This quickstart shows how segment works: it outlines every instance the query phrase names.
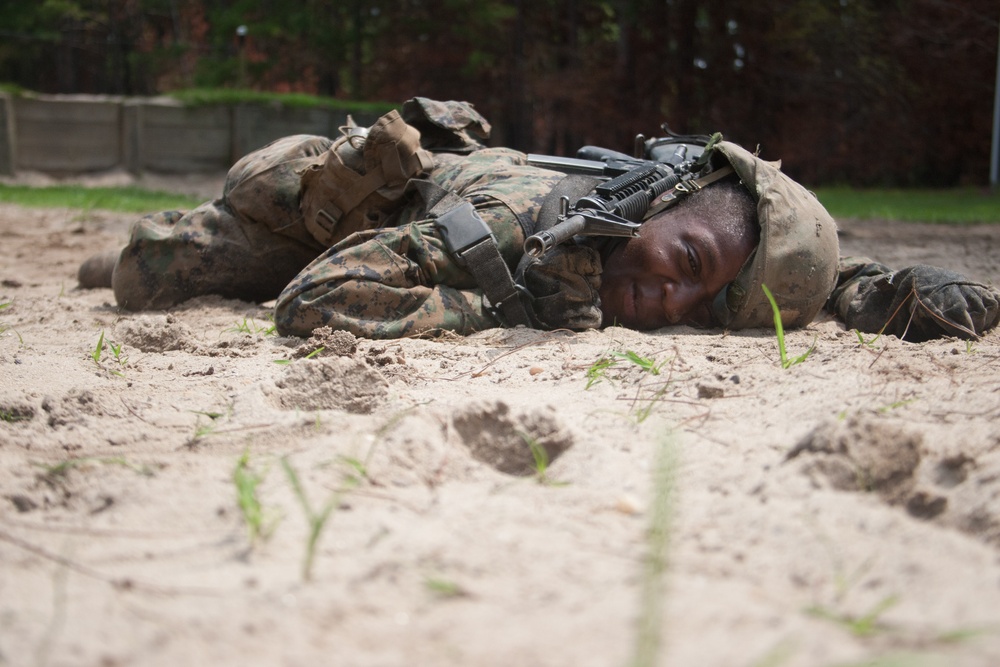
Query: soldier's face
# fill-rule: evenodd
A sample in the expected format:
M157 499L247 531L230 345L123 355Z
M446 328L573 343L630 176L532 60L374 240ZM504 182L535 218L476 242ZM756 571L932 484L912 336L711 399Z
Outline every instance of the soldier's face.
M604 326L616 324L639 330L653 329L675 324L685 324L704 327L717 325L711 309L712 301L727 284L734 279L757 242L752 233L733 233L733 229L678 211L664 213L647 221L640 229L640 236L618 246L604 259L600 294Z

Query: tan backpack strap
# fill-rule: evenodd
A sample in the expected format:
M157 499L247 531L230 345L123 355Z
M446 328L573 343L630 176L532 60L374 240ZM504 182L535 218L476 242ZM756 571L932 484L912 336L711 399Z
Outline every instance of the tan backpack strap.
M402 120L398 112L391 111L380 118L368 131L362 142L359 138L363 134L355 133L338 139L329 150L324 161L313 165L302 174L304 191L301 204L305 225L317 240L328 245L352 232L376 226L402 197L406 182L431 170L435 164L431 154L420 147L420 132Z

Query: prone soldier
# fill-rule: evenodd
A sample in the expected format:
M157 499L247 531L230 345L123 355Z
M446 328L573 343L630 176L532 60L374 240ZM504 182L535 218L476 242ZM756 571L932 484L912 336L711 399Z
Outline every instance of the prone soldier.
M540 167L523 152L484 146L490 126L468 103L413 98L366 130L348 123L339 139L302 135L286 137L240 159L230 171L221 197L186 213L171 211L148 216L135 223L125 249L89 258L79 269L81 287L112 286L119 306L128 310L165 309L194 296L212 294L261 302L276 298L275 321L282 334L305 336L324 325L372 338L393 338L449 329L461 334L498 326L583 329L614 325L646 330L677 324L734 329L771 326L773 315L762 285L773 293L785 327L806 326L825 306L851 328L920 340L948 335L974 339L1000 321L1000 292L943 269L921 266L895 271L866 259L840 259L835 223L815 197L772 164L720 138L669 137L644 143L647 161L665 163L669 183L651 187L646 180L632 194L647 198L612 235L583 236L554 230L570 216L567 203L592 201L613 180ZM605 206L604 214L620 218L621 207ZM604 190L606 202L616 198L615 186Z

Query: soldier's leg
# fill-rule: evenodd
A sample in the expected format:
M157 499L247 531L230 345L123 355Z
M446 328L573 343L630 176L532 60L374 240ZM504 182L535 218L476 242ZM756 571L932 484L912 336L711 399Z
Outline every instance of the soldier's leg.
M263 301L275 298L289 281L316 256L318 250L314 246L274 233L265 226L237 218L221 199L205 204L183 215L178 212L159 213L139 220L133 228L129 244L122 250L114 270L112 285L118 305L129 310L164 309L195 296L211 294L254 301Z
M259 301L275 298L285 284L324 249L305 229L299 209L301 170L324 154L331 144L328 138L306 135L297 135L278 140L242 158L230 169L222 199L206 203L189 213L167 212L143 218L133 228L129 243L119 256L112 281L118 305L130 310L163 309L194 296L209 294Z

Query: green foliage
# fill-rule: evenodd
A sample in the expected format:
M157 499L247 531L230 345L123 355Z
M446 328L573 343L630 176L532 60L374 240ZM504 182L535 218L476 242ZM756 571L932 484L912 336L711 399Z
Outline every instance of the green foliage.
M651 415L654 408L659 403L669 386L669 380L659 381L654 385L644 384L644 379L651 377L655 378L659 376L667 360L657 362L655 358L642 356L631 350L623 351L613 351L604 355L588 368L586 372L587 383L585 389L589 389L594 385L606 379L610 380L608 373L611 369L617 367L624 362L636 367L642 371L643 378L639 381L634 398L632 398L632 415L637 423L642 423Z
M94 350L91 354L91 357L95 363L95 364L100 365L100 362L103 350L104 338L104 330L102 330Z
M623 351L612 351L609 355L603 356L592 364L586 372L587 383L585 389L590 388L604 379L608 370L623 360L633 364L651 375L658 375L665 362L657 363L655 359L642 356L631 350Z
M623 352L612 352L613 355L622 359L629 361L645 371L653 375L659 375L660 370L665 362L656 363L655 359L641 356L630 350Z
M242 322L237 322L231 327L226 331L237 333L262 334L266 336L277 335L276 325L273 321L272 317L268 314L269 325L258 325L253 318L244 317Z
M306 360L311 359L321 354L326 348L321 346L311 352L302 358ZM279 359L277 360L273 360L273 363L281 365L288 365L292 363L292 359Z
M938 190L914 189L855 189L839 187L816 189L817 196L833 217L840 218L879 219L954 224L1000 223L1000 191L994 192L965 188Z
M594 385L605 379L605 372L616 363L616 360L608 357L602 357L596 361L587 369L586 374L587 383L584 389L589 389Z
M878 622L881 615L899 602L899 597L891 595L880 600L867 612L859 616L854 616L847 614L839 614L821 606L814 606L807 609L808 614L836 622L856 636L861 637L869 637L884 627Z
M904 407L908 405L917 401L917 398L911 398L903 400L896 401L884 406L879 407L876 411L883 414L899 408Z
M348 474L348 480L353 483L359 483L364 479L368 479L368 473L366 463L354 457L340 456L339 460L355 471L356 475L352 474ZM320 418L317 412L317 420Z
M787 356L784 335L783 322L782 324L780 310L772 294L767 286L762 284L762 288L772 308L774 322L779 349L781 367L787 369L806 360L815 348L816 341L815 337L812 345L806 352L799 356L791 359Z
M568 485L568 482L557 481L550 477L547 472L550 462L548 452L543 445L534 438L525 433L518 433L528 446L531 452L535 466L535 478L539 483L549 486L563 486Z
M336 490L319 511L314 511L297 474L286 457L281 457L281 463L305 515L309 529L302 569L302 577L306 582L312 578L312 570L317 542L327 521L340 502L342 495L347 492L347 488ZM348 478L349 486L353 486L354 482Z
M71 185L36 187L0 184L0 202L17 204L28 207L64 207L88 210L99 209L129 213L146 213L153 210L191 209L201 202L193 197L162 192L151 191L132 186L120 187L103 187L93 188Z
M123 457L80 457L71 458L56 464L48 464L36 463L35 465L43 469L46 477L53 479L64 477L72 470L94 464L121 466L144 476L153 476L154 472L150 466L134 464Z
M995 59L987 45L996 43L996 25L961 2L818 2L814 0L761 0L752 4L596 0L524 2L497 0L386 3L373 1L279 3L244 0L218 2L55 0L20 2L3 2L0 79L46 92L145 94L196 87L239 89L242 100L261 91L303 91L342 98L399 100L416 93L444 99L459 90L492 119L504 144L566 153L586 142L627 151L634 132L648 132L666 120L682 131L711 132L717 123L710 109L727 108L727 134L763 148L766 159L785 157L790 173L813 182L954 184L986 181L990 114L974 114L959 123L950 109L980 109L984 90L992 90ZM745 104L748 84L767 91L767 104ZM950 73L926 86L927 74L945 60ZM303 96L275 102L308 106L325 103ZM847 110L860 110L859 122L846 126L842 121ZM664 82L645 94L638 94L638 81ZM249 30L241 42L234 32L242 24ZM809 148L823 145L822 156Z
M466 591L458 584L450 580L437 577L428 577L424 582L425 588L431 593L438 597L447 599L461 597L467 595Z
M270 537L277 525L279 517L274 517L267 521L258 493L258 488L267 475L267 469L259 473L250 467L249 458L249 451L245 451L239 460L233 472L233 481L236 488L237 502L248 530L251 545L256 544L258 540L265 540Z
M116 344L109 340L105 341L105 333L102 329L94 349L89 355L97 366L103 370L119 377L124 377L124 375L120 370L108 369L102 364L103 353L106 348L110 350L114 361L123 371L128 362L128 358L123 354L123 343Z
M5 409L0 409L0 421L8 423L15 423L21 421L26 421L30 419L30 417L13 410Z
M882 333L880 332L870 339L866 340L862 333L856 329L854 331L858 339L860 345L864 347L873 347L876 341L881 337Z

